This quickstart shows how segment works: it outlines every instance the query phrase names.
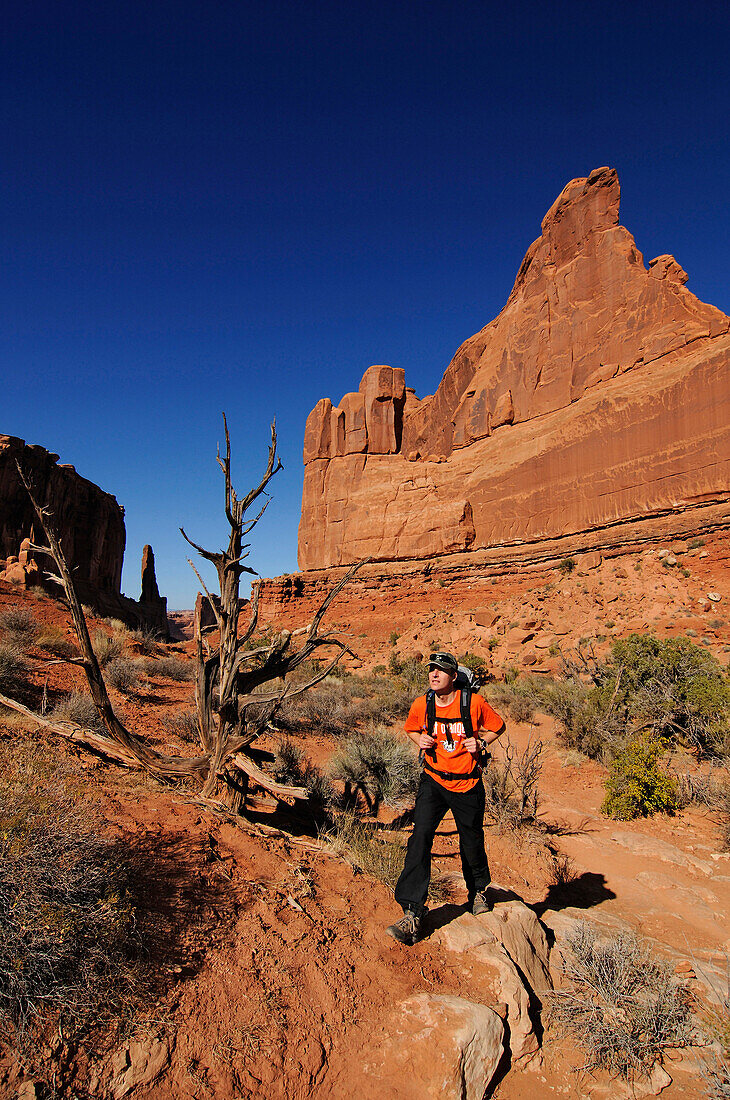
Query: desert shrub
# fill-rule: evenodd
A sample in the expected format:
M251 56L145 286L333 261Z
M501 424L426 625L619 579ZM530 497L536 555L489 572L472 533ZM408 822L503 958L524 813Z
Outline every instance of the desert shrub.
M135 985L133 958L138 948L133 908L128 899L127 871L112 842L104 839L90 809L79 800L80 782L51 756L27 747L19 754L16 744L0 772L0 1016L14 1025L21 1036L48 1009L60 1012L65 1027L119 1007Z
M123 657L116 657L106 665L104 676L105 680L108 685L125 694L129 694L137 690L140 685L138 665L133 660Z
M163 725L174 735L186 743L199 743L199 729L198 714L196 708L168 714L163 718Z
M610 706L630 724L650 727L658 735L700 751L727 756L730 752L730 684L724 670L713 656L687 638L679 636L662 640L648 634L635 634L613 643L609 660L597 670L598 682L594 692L598 709L605 710Z
M54 707L49 716L53 720L73 722L80 726L104 734L104 726L92 698L88 695L74 691L58 702Z
M112 661L121 657L124 652L125 644L125 636L120 633L107 634L104 630L96 630L91 638L92 646L100 666L104 668Z
M277 719L284 728L310 729L337 738L350 735L353 731L368 724L381 724L403 719L407 714L414 695L400 684L387 677L374 676L365 678L351 677L342 680L328 678L316 687L284 703L277 713Z
M500 713L507 711L513 720L519 722L532 722L535 711L540 702L540 686L535 683L532 678L516 679L509 682L490 684L485 692Z
M136 629L130 632L130 638L139 648L142 653L148 656L154 655L157 651L158 647L158 632L153 628Z
M374 808L381 802L398 809L415 798L421 771L418 759L409 741L382 727L375 727L369 730L355 733L345 740L329 761L330 776L354 787L359 785L366 793Z
M192 679L194 672L192 663L184 661L177 657L169 656L157 658L149 658L142 663L143 671L150 677L156 676L169 679L178 682L185 682Z
M42 628L36 640L38 647L60 658L79 656L78 647L63 628L53 624L50 624Z
M326 812L340 804L339 795L329 777L322 772L290 738L283 738L277 748L274 765L274 774L278 781L306 788L309 793L309 807L316 812Z
M571 1035L585 1051L584 1071L602 1070L626 1080L648 1075L656 1063L662 1061L664 1049L685 1046L693 1040L687 992L676 980L669 965L653 956L633 934L622 932L608 939L598 939L596 932L584 921L567 938L563 958L564 981L561 988L549 994L551 1005L551 1023Z
M477 674L482 678L486 678L486 671L484 659L473 653L466 651L457 657L458 663L462 666Z
M0 627L4 632L6 641L21 648L28 648L35 641L40 629L39 624L31 612L21 607L8 607L0 616Z
M485 813L502 830L513 830L536 825L538 816L539 798L538 785L542 769L542 758L543 744L539 741L529 741L522 752L518 752L507 737L504 746L504 760L491 760L482 775L485 788Z
M563 575L568 575L575 570L576 566L575 560L571 557L567 557L561 561L557 567Z
M556 718L558 725L558 736L566 748L579 751L594 759L609 761L624 747L627 738L625 724L616 714L601 712L591 689L576 679L566 679L560 681L548 682L542 686L540 705L544 712Z
M28 677L30 670L25 658L23 649L13 642L0 642L0 692L12 696L20 694L26 689Z
M612 763L605 787L606 793L601 809L604 814L619 820L630 820L662 812L672 814L678 809L677 784L675 779L659 767L658 761L666 749L666 741L656 736L644 735L631 741Z
M717 779L714 774L680 772L672 771L673 776L676 782L678 808L684 809L691 805L696 805L711 810L719 807L728 788L727 783Z
M683 636L661 640L649 634L635 634L614 642L608 659L599 662L592 652L580 655L580 666L566 661L566 680L543 689L542 702L545 710L559 720L559 735L566 746L608 763L623 751L639 730L646 730L672 744L683 744L697 752L724 757L730 755L730 684L726 673L713 656ZM578 672L591 677L592 685L584 684Z
M416 690L425 690L425 685L427 674L427 668L423 662L414 657L400 659L396 653L392 652L389 659L388 666L389 673L399 685L415 694Z

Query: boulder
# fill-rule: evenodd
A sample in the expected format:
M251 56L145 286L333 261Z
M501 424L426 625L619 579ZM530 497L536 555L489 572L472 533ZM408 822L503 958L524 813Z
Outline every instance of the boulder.
M500 618L500 614L489 609L479 609L474 612L474 620L477 625L484 628L490 628L496 624Z
M365 1077L378 1084L380 1095L396 1097L400 1100L481 1100L494 1076L504 1050L504 1024L498 1013L491 1008L454 996L420 993L400 1003L393 1014L385 1044L376 1052L368 1052L362 1071Z
M534 914L521 902L497 903L492 913L477 917L465 914L439 930L435 936L446 950L468 954L470 963L477 962L484 970L484 988L492 1000L506 1003L512 1059L519 1064L527 1064L539 1054L540 1048L533 1017L540 1009L540 995L552 987L549 969L549 949L544 929Z

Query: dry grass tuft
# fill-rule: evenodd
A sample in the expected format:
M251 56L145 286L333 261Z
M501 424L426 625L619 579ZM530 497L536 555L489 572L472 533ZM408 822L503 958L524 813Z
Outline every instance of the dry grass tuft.
M74 691L58 702L54 707L49 716L52 720L73 722L82 727L103 734L105 730L97 709L90 695Z
M126 634L118 633L107 634L104 630L96 630L91 638L92 646L100 666L104 668L116 659L121 658L125 648Z
M582 1069L589 1071L599 1069L629 1081L649 1075L655 1064L662 1061L665 1049L687 1046L693 1040L688 993L676 980L669 965L655 957L633 934L624 933L602 940L590 925L584 922L567 938L563 965L564 985L550 994L552 1024L570 1034L585 1052L586 1057Z
M104 677L107 684L124 694L131 694L137 691L141 685L139 677L139 667L135 661L125 657L116 657L108 663L105 669Z
M168 679L178 682L186 682L192 680L194 673L193 663L184 661L177 657L171 656L148 658L141 663L142 670L150 677L159 677Z
M278 744L274 765L274 773L278 781L306 788L309 793L309 808L317 813L328 814L330 810L340 804L340 797L328 776L324 775L306 756L302 750L289 738L285 738Z
M6 642L19 648L26 649L30 647L37 637L40 627L33 614L23 607L8 607L0 616L0 629L3 630Z
M49 751L29 742L1 747L0 761L0 1016L22 1041L51 1011L61 1015L66 1029L95 1017L119 1011L138 989L134 960L140 946L136 933L134 910L129 900L127 871L113 843L103 838L93 810L82 802L82 778Z
M171 713L164 716L163 721L164 726L174 735L184 742L192 744L200 744L199 724L197 710L193 708L185 711Z
M76 641L71 639L65 630L55 624L48 624L42 628L36 640L37 646L59 658L64 658L78 656L79 652Z
M403 839L380 829L350 813L338 815L337 821L330 830L322 834L322 838L328 843L334 852L342 857L355 868L393 889L403 868L406 846ZM432 875L429 891L429 900L438 905L453 898L453 883L450 877L436 873Z
M16 643L11 641L2 641L0 645L0 692L10 696L18 696L25 692L30 670L24 656L24 649Z

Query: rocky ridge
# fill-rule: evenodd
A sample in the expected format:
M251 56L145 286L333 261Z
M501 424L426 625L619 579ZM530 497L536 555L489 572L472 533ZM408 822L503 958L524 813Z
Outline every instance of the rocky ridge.
M337 407L323 398L308 417L304 446L305 475L299 538L300 569L324 569L367 557L389 562L529 544L537 552L550 540L581 540L597 532L604 544L620 536L623 525L654 523L663 535L675 533L678 516L702 508L705 522L727 522L730 493L730 317L701 302L685 288L687 275L671 255L658 256L646 267L632 235L619 222L620 183L614 170L602 167L566 186L543 219L541 236L529 247L508 300L498 317L459 347L435 394L420 401L405 384L404 370L383 365L367 369L357 392L346 394Z

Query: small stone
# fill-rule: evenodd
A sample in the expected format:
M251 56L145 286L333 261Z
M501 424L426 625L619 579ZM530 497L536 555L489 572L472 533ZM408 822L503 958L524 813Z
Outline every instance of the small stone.
M721 601L722 597L719 593L715 592L708 592L707 597L712 603L717 603Z

